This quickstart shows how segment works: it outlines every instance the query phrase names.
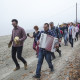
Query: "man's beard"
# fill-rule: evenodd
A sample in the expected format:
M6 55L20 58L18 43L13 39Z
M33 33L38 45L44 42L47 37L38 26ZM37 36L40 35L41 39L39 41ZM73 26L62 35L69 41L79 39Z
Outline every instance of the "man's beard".
M13 27L16 28L17 28L17 24L16 26Z

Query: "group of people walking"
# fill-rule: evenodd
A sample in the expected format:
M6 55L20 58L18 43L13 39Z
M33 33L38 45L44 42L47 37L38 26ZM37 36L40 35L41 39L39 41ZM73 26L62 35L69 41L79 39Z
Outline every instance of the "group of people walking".
M68 26L65 22L62 28L60 26L60 30L64 33L62 33L64 40L64 45L67 46L68 46L68 41L71 45L72 48L74 44L74 41L78 41L79 29L79 27L76 23L74 27L74 24L71 22Z
M38 58L38 62L36 72L36 74L32 77L36 78L40 78L41 74L41 69L43 62L44 58L45 58L49 66L50 70L50 72L53 72L54 71L54 67L52 63L52 60L56 58L54 52L50 52L44 49L39 47L39 43L40 43L39 41L42 33L44 33L48 35L50 35L54 37L58 38L59 43L59 47L57 48L56 49L56 50L59 54L60 58L62 56L61 52L62 51L58 48L61 47L61 44L60 44L63 36L64 38L64 42L66 47L68 44L68 39L69 37L69 41L72 47L73 47L73 44L74 34L76 34L76 36L75 40L78 40L78 29L76 24L76 27L74 27L72 22L71 22L69 27L68 28L66 24L65 23L63 29L59 28L60 27L55 27L53 22L47 23L45 23L43 29L44 27L43 31L39 31L39 27L38 26L34 26L34 30L36 31L34 31L32 36L28 33L27 35L25 31L22 27L18 26L18 20L14 19L12 21L13 28L14 27L12 31L12 36L10 41L8 45L9 47L12 43L12 58L16 66L17 67L13 70L15 71L20 69L20 66L17 60L17 58L23 62L24 64L24 68L26 71L27 67L27 62L22 56L23 44L27 37L34 38L33 47L33 48L36 52L37 58ZM16 36L20 38L17 40L17 43L20 43L18 44L16 44L14 40ZM16 55L17 53L17 57L16 59Z

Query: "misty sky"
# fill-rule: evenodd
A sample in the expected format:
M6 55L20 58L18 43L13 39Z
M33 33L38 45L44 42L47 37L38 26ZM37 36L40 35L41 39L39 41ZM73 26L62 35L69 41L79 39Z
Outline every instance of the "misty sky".
M75 12L76 10L75 5L77 1L78 5L78 21L80 21L80 0L0 0L0 36L5 35L7 35L11 34L13 27L11 24L11 20L14 19L18 19L19 23L19 26L23 27L26 31L30 29L34 29L33 28L34 25L38 25L39 27L43 27L43 25L46 21L47 22L53 21L55 24L56 26L59 23L60 24L64 22L72 22L70 21L74 22L76 18L75 17L76 13Z

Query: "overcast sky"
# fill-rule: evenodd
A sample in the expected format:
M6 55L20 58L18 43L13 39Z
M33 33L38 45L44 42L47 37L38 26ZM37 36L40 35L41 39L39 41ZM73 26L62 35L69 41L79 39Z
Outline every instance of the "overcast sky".
M16 20L17 18L19 22L19 26L23 27L26 31L30 29L34 29L33 28L34 25L38 25L39 27L43 27L43 25L46 21L47 22L53 21L55 24L56 26L59 23L60 24L64 22L69 22L73 21L74 23L75 19L75 14L76 16L75 12L76 8L75 7L76 1L78 4L78 19L80 22L80 0L0 0L0 36L4 35L8 35L11 34L13 27L11 24L11 20L15 18Z

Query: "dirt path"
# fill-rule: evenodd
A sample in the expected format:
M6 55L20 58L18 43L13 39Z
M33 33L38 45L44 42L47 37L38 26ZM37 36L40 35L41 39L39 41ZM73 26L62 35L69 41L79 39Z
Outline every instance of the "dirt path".
M76 42L75 41L74 48L71 48L70 45L67 47L62 44L61 51L62 49L62 57L57 56L60 54L56 53L55 52L56 58L56 59L52 61L55 69L55 72L51 74L50 74L48 66L45 60L44 59L44 63L42 67L42 73L41 71L42 75L41 80L66 80L68 79L63 79L66 78L68 75L68 71L66 74L64 78L62 77L65 72L63 71L65 71L65 67L67 66L70 61L75 59L76 52L80 49L80 41ZM23 65L20 61L21 69L19 71L13 72L13 70L15 66L10 57L8 60L10 61L5 61L8 63L9 62L11 63L4 66L2 64L0 67L0 80L36 80L31 77L35 74L35 72L37 63L37 59L35 55L32 56L33 51L34 52L33 50L31 54L30 56L30 53L28 58L27 56L26 60L28 61L28 70L24 70ZM27 44L28 44L29 44L29 49L32 43L29 43L31 44L27 43L25 46L26 46L24 49L24 54L26 52ZM31 51L28 50L28 52L29 54Z

